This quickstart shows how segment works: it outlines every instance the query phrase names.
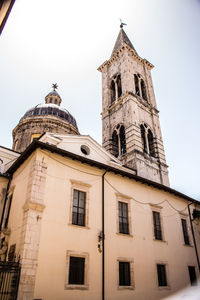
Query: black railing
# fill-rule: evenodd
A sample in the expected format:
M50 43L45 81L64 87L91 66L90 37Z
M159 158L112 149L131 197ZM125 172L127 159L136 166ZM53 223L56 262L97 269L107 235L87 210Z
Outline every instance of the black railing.
M17 300L18 287L19 285L20 273L21 269L19 261L15 262L7 261L0 261L0 299L3 300Z

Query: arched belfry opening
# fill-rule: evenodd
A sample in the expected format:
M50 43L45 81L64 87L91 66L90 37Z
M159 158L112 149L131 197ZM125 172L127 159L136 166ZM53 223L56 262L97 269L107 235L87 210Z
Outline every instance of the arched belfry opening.
M141 140L142 144L143 152L153 157L155 157L155 150L154 139L153 134L150 128L145 124L141 124L140 127L141 136Z
M118 98L120 98L122 94L121 78L121 77L119 74L117 77L117 84L118 94Z
M138 76L135 74L134 75L135 87L135 91L136 95L140 96L139 82Z
M141 124L140 126L141 136L143 151L145 153L147 153L147 146L145 134L145 130L144 125Z
M120 98L122 94L122 90L121 75L120 74L113 76L113 77L111 81L110 88L111 104L119 98Z
M124 156L126 153L126 138L125 129L124 125L120 124L118 124L113 132L112 137L112 147L113 155L116 157L120 156Z
M117 157L119 156L118 141L118 135L116 130L115 129L112 135L112 151L114 156Z
M151 156L155 157L155 151L154 144L154 140L152 132L149 128L148 130L147 137L148 140L149 150L150 157Z
M147 96L146 87L145 83L140 74L134 74L135 91L135 94L140 97L144 99L146 102L147 100Z
M142 98L147 101L146 87L143 79L141 79L141 84Z
M115 100L116 99L115 96L116 98L115 93L116 95L115 88L115 82L113 79L111 82L111 88L110 86L111 94L111 105Z
M126 153L126 139L125 132L125 128L122 124L119 131L120 141L120 149L121 155L125 155Z

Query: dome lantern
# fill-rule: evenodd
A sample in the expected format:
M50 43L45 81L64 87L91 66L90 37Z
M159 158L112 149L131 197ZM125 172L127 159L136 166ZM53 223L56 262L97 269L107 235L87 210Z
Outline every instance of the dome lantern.
M58 89L58 87L57 83L53 84L52 83L53 91L48 94L45 98L45 103L48 104L55 104L59 106L60 106L60 105L62 101L62 100L60 96L57 92L56 89Z
M43 133L47 132L65 134L79 135L77 124L75 118L70 114L68 110L60 106L62 100L60 96L57 92L57 84L53 84L53 91L48 94L45 98L45 104L39 104L32 108L28 110L20 120L18 124L13 131L13 149L19 152L23 152L29 145L34 139L40 137Z

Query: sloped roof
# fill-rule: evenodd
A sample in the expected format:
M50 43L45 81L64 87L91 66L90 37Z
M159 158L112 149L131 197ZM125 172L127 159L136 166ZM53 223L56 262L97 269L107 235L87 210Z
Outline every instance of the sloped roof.
M114 48L112 52L111 58L113 56L114 52L116 52L121 46L121 45L125 43L135 51L136 51L132 44L127 35L123 29L124 28L121 28L116 41Z
M200 202L188 196L173 189L169 187L153 181L147 179L134 174L127 168L123 167L124 168L117 168L107 164L102 163L74 153L61 149L54 145L50 145L47 143L42 142L37 140L33 140L33 141L26 149L18 158L7 171L7 175L12 175L27 158L38 148L47 150L55 153L87 164L107 171L108 172L112 172L119 175L124 176L144 184L146 184L153 187L175 195L175 196L180 197L188 201L195 203L199 205L200 203Z

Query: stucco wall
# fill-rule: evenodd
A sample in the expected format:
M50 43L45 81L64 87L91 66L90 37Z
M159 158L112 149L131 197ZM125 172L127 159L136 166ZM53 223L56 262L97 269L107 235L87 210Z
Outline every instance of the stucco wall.
M46 299L50 300L79 299L96 300L101 298L101 263L102 255L98 250L98 235L102 228L101 220L102 186L102 175L104 171L52 153L44 150L38 150L28 161L23 164L14 176L13 183L15 185L9 225L11 229L10 244L15 243L19 246L22 256L22 263L27 268L23 274L19 299ZM197 267L191 232L187 215L187 202L173 195L115 174L108 172L105 176L105 294L107 300L122 299L160 299L169 294L173 293L189 284L188 265ZM71 253L87 257L86 267L87 277L87 284L84 289L67 289L67 256ZM87 192L87 199L86 214L87 218L86 227L71 225L72 191L73 187ZM132 262L133 270L133 289L118 287L118 260L128 260ZM130 235L120 234L118 230L118 200L127 202L129 207L129 217ZM160 210L161 220L164 240L159 241L154 240L152 210ZM168 287L159 289L157 280L156 263L166 263ZM186 218L188 227L191 246L184 245L183 235L181 223L181 217ZM29 214L25 214L24 202L39 203L44 209L39 211L29 205ZM35 185L36 174L31 171L34 165L41 178L38 188L34 187L30 197L30 187ZM30 240L23 239L18 229L22 224ZM45 165L45 173L41 170ZM181 215L177 210L182 211Z

